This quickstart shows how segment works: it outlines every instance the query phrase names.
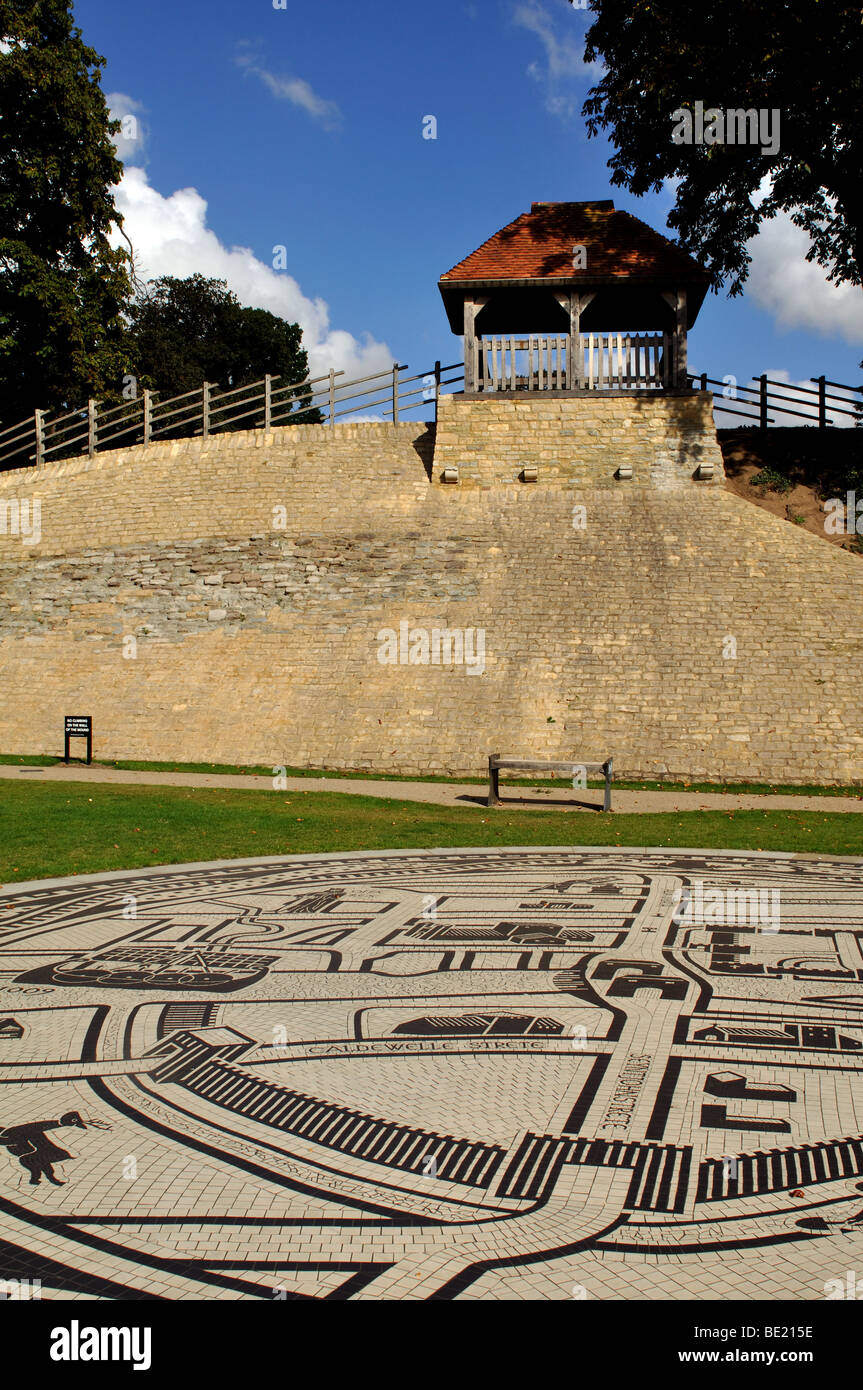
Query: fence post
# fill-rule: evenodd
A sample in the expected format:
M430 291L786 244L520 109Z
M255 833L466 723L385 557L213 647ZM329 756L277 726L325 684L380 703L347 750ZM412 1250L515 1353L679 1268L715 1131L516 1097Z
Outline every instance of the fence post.
M44 464L44 418L45 412L37 407L35 414L36 455L35 458L36 466L39 467Z
M271 384L272 378L270 374L266 374L264 380L265 390L264 427L265 433L269 434L271 430L271 390L272 392Z
M441 379L441 365L439 360L436 360L434 367L435 385L435 423L437 426L438 418L438 411L440 395Z
M700 389L703 393L707 391L707 373L703 372L700 376Z
M152 426L152 402L151 393L148 389L144 389L143 394L143 440L144 444L149 444L151 440Z
M91 398L88 401L88 453L90 457L94 456L96 450L97 438L97 424L96 401Z
M205 381L202 387L202 437L207 438L209 433L210 421L210 396L211 384Z
M329 425L334 428L335 424L335 370L331 368L329 372Z
M399 371L398 364L394 362L392 374L392 392L393 402L392 411L394 424L398 424L399 418L398 393L399 378Z
M818 404L819 418L818 422L820 430L827 427L826 382L826 378L823 374L817 379L818 391L819 395L818 400Z
M762 374L759 379L760 383L760 428L766 429L768 424L768 402L767 379L766 374Z

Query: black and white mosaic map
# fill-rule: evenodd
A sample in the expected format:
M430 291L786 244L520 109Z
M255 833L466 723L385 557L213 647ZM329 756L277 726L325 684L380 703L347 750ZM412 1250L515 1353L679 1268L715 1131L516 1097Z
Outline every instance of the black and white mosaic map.
M355 853L161 868L11 887L0 894L0 1278L41 1281L42 1297L64 1299L573 1299L822 1300L849 1269L863 1269L863 862L735 852L510 849Z

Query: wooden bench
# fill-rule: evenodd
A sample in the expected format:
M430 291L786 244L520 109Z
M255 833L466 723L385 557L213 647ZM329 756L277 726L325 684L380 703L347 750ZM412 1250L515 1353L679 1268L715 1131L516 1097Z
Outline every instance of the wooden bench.
M613 774L613 761L612 756L602 763L589 763L527 760L492 754L489 758L489 785L487 805L491 807L500 804L499 785L500 772L501 768L523 771L566 772L573 776L578 772L591 773L603 773L605 780L603 811L611 812L611 786Z

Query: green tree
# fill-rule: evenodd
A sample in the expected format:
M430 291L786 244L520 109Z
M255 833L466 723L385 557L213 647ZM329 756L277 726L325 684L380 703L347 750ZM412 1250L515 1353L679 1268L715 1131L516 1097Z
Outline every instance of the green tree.
M640 195L677 179L676 203L668 219L682 246L709 268L715 289L730 280L729 294L740 294L751 260L745 246L763 221L785 211L812 239L807 257L826 268L833 282L861 284L863 209L863 27L859 0L813 0L805 6L794 0L723 0L722 4L693 5L691 0L590 0L595 17L586 37L585 60L602 59L606 70L583 106L591 137L608 128L615 151L609 163L613 183ZM762 154L760 144L673 144L674 110L693 110L698 100L707 108L780 111L780 142L775 154Z
M243 307L224 282L197 274L185 279L163 277L148 284L131 311L132 358L139 382L167 398L200 388L205 380L225 390L259 381L267 374L280 377L275 389L304 381L308 375L308 362L300 328L267 311ZM300 416L297 423L321 423L321 413L315 408ZM236 422L234 428L247 429L255 423L253 419ZM286 402L283 396L276 403L280 414Z
M77 406L89 396L118 398L126 365L125 311L131 295L129 253L110 244L113 227L122 225L111 192L123 173L111 138L120 125L111 121L100 83L103 58L83 42L67 0L0 0L0 365L0 414L13 423L37 407L56 410Z

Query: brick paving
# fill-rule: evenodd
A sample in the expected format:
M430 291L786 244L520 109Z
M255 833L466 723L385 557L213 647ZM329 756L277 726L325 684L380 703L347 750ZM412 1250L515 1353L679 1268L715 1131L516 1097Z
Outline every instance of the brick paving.
M353 853L176 866L20 885L0 892L0 1281L40 1279L45 1298L525 1300L823 1300L863 1264L863 953L863 861L755 853L571 848Z

